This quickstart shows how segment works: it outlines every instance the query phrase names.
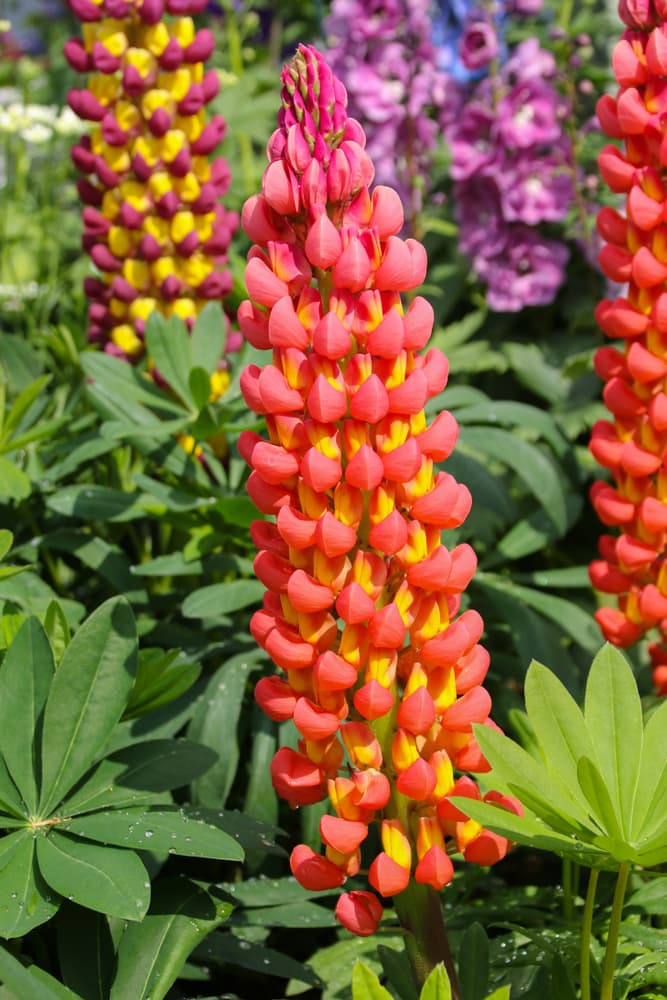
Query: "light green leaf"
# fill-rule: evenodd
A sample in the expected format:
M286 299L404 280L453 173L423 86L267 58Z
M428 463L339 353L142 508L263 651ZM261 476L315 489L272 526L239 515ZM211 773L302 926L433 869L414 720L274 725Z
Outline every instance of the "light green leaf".
M188 384L190 395L197 410L201 410L208 404L211 393L211 382L210 375L201 367L195 367L191 369L188 380Z
M188 405L193 405L188 379L192 364L192 360L188 334L184 322L174 316L166 320L155 311L149 317L146 323L145 338L148 352L155 366L176 394Z
M420 995L420 1000L451 1000L452 994L450 981L443 964L437 964L430 973L423 986Z
M649 719L645 729L640 772L638 776L635 804L631 830L633 842L642 839L644 828L648 828L656 822L667 825L667 699Z
M15 938L22 937L32 929L49 920L57 910L61 901L57 892L45 884L35 861L35 836L32 831L26 829L19 834L22 838L21 843L14 849L7 865L0 870L0 936L6 938Z
M455 415L460 424L491 423L495 426L501 425L528 428L531 434L535 432L549 444L557 457L562 460L569 447L567 441L549 413L529 404L506 400L490 400L487 402L475 404L458 409Z
M191 857L203 857L221 860L243 861L244 853L237 841L215 826L194 818L185 807L153 807L149 806L112 810L89 814L71 820L66 826L67 831L97 842L142 850L161 851Z
M9 552L13 543L13 536L12 532L6 529L0 529L0 560L5 558L5 557Z
M364 964L361 960L357 960L353 968L352 975L352 996L353 1000L392 1000L391 995L381 984L376 974Z
M32 405L52 379L51 375L47 374L39 377L22 391L15 400L9 411L5 416L2 439L4 444L9 435L18 427L21 421Z
M44 630L36 618L31 617L24 622L7 652L0 671L0 747L8 769L30 812L34 814L37 807L39 754L43 713L55 668L50 645Z
M190 347L193 366L199 366L211 374L215 371L224 354L226 334L225 318L219 302L208 302L198 315L193 326L190 336Z
M22 469L4 456L0 456L0 500L7 501L20 501L31 495L32 487L30 479Z
M608 787L595 763L587 757L582 757L578 764L578 782L590 805L591 811L601 829L611 837L622 841L624 839L620 821L615 809Z
M95 611L78 630L63 657L52 684L44 715L42 759L43 789L40 809L46 816L89 767L108 739L125 706L136 673L137 645L135 621L130 608L124 598L115 598L108 601Z
M238 580L209 585L194 591L185 599L182 609L183 615L188 618L217 618L262 601L266 588L259 580Z
M69 624L63 610L56 600L52 600L49 605L44 616L44 630L48 638L54 659L58 663L71 639Z
M43 970L34 965L26 967L4 948L0 946L0 978L16 1000L83 1000L80 996L74 993Z
M594 658L587 681L584 710L587 728L596 751L596 759L613 804L619 827L624 837L628 838L632 823L635 796L642 754L643 730L641 703L632 671L620 651L607 643Z
M567 525L567 514L563 489L553 462L540 448L507 431L496 428L465 426L461 428L460 444L465 450L470 449L479 454L490 455L494 460L501 461L516 473L538 501L561 534L565 532Z
M107 915L132 920L141 920L147 911L150 898L150 884L148 874L142 862L133 851L101 846L53 829L48 836L37 837L37 858L40 870L47 883L61 895L85 907Z
M585 810L587 801L584 795L578 795L578 762L583 755L595 761L595 755L582 713L575 701L550 670L533 660L528 670L525 682L525 696L528 715L534 730L538 735L543 754L543 758L549 770L557 776Z
M227 903L217 903L203 889L186 879L164 879L156 884L150 911L139 924L130 925L122 936L118 950L118 965L109 1000L162 1000L176 979L193 948L227 917L232 908Z
M82 368L87 377L87 390L92 397L102 403L106 402L110 409L104 415L116 414L121 417L132 420L137 416L154 420L156 412L165 418L183 416L184 412L182 406L154 384L146 379L130 365L126 361L98 351L88 351L81 355Z

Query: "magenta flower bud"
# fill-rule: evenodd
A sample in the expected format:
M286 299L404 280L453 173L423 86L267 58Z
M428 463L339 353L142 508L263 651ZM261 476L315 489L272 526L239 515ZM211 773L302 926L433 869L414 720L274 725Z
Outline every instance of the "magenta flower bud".
M625 24L632 28L639 28L652 26L656 20L651 0L619 0L618 11L619 15Z
M138 293L136 289L120 275L116 275L111 284L111 291L114 296L124 302L129 303L133 301L138 297Z
M216 207L218 196L214 185L209 182L206 182L201 185L200 193L197 199L191 203L191 211L198 213L206 213L211 211Z
M126 64L123 71L123 87L128 94L134 97L141 95L149 85L149 79L144 80L137 68L130 64Z
M209 102L219 94L220 84L220 80L216 70L208 70L205 74L202 80L201 85L204 96L205 103Z
M202 131L198 138L191 143L190 147L192 152L196 155L209 155L223 139L226 131L226 124L224 120L221 116L214 116L208 124Z
M191 85L188 91L182 100L178 103L178 110L179 114L192 115L196 114L204 106L205 102L203 86L195 83Z
M95 165L95 156L90 149L85 147L81 144L76 144L71 151L71 158L77 169L86 174L93 172Z
M152 115L148 122L148 126L151 134L157 137L161 137L171 128L172 122L172 116L163 108L158 108Z
M78 19L85 23L90 23L100 20L102 16L101 8L89 0L71 0L70 5L73 12Z
M160 287L161 294L167 301L171 301L177 297L181 291L182 287L182 283L175 275L171 274L165 278Z
M170 14L178 16L189 14L192 15L199 13L206 8L208 0L166 0L166 8Z
M162 17L164 8L162 0L143 0L138 9L139 15L144 23L151 25L157 23Z
M108 247L103 244L99 243L92 247L90 254L93 261L100 270L111 272L119 271L122 266L122 262L112 254Z
M178 68L183 61L184 54L183 50L175 38L171 38L163 51L158 58L158 62L161 68L167 71L172 71Z
M179 205L179 199L175 191L170 190L156 202L156 207L158 215L163 218L168 219L172 218L178 209Z
M77 190L81 201L86 205L92 205L98 207L102 204L103 194L101 190L86 178L80 178L76 184Z
M151 176L152 170L151 166L147 162L140 154L135 154L132 159L132 169L137 178L142 181L146 181Z
M101 121L106 113L106 109L88 90L73 90L68 91L67 102L71 109L80 117L86 120L95 121Z
M97 156L95 159L95 171L102 184L109 188L114 188L119 184L121 179L119 174L110 168L102 156Z
M143 259L148 262L152 262L160 258L163 252L162 247L155 237L150 234L146 233L142 238L139 245L139 250Z
M205 62L209 59L215 48L215 40L212 32L208 28L203 28L198 31L192 43L183 50L184 58L188 63Z
M189 257L196 251L199 246L199 237L196 231L190 231L179 243L175 244L177 250L180 255L185 258Z
M121 67L121 59L113 54L101 43L96 41L93 45L91 56L91 60L95 69L102 73L109 74L114 73Z
M145 215L139 211L128 203L124 201L119 209L118 220L121 225L129 229L140 229Z
M102 136L105 142L112 146L123 146L127 140L128 136L127 132L121 128L114 116L109 112L103 117L101 128Z
M63 50L66 60L72 68L79 72L87 72L90 68L90 59L81 39L70 39L65 44Z
M286 156L290 165L298 174L302 174L309 165L312 159L312 154L309 146L300 127L295 125L290 127L287 134L287 145Z
M121 20L129 16L133 6L128 0L105 0L104 8L106 16L116 20Z
M86 234L90 234L98 238L107 234L111 225L110 221L106 218L92 206L85 206L82 216Z
M198 287L197 292L202 298L211 299L217 299L225 296L230 293L232 286L232 277L230 272L216 272L208 275Z

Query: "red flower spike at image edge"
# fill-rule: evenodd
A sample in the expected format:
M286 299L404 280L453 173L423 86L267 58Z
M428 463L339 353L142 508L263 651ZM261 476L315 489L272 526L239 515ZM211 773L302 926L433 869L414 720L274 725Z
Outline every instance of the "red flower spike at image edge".
M323 856L300 844L291 855L291 869L307 890L333 889L358 872L370 823L378 823L382 849L370 862L368 882L382 896L391 898L425 965L444 959L444 931L437 892L452 879L451 852L486 866L504 857L509 843L469 820L450 803L450 795L481 796L474 780L454 772L489 770L471 731L473 722L489 725L490 697L482 685L490 657L479 644L484 622L474 609L459 615L461 597L476 569L475 555L467 543L448 549L441 540L441 530L460 527L472 504L468 489L435 465L451 454L459 429L446 410L427 426L424 405L445 388L448 360L436 348L423 353L431 334L434 312L424 297L413 297L407 310L400 296L423 283L427 265L424 247L414 239L400 239L404 211L397 194L385 186L369 191L374 172L360 124L346 115L346 92L315 48L302 46L284 71L279 127L270 138L261 194L246 201L241 222L253 243L245 275L250 299L239 307L240 330L255 347L273 351L264 368L249 365L240 382L248 407L266 417L269 441L248 430L240 435L238 449L252 467L247 490L260 511L275 520L255 521L250 530L258 549L254 571L267 588L263 607L251 620L252 634L282 672L257 683L256 700L274 721L293 719L300 738L297 750L281 747L270 766L275 789L295 808L328 798L334 813L321 818ZM383 911L377 895L361 890L341 895L335 913L342 924L357 935L373 934ZM519 812L519 803L504 798L500 804Z
M598 116L608 136L623 141L622 149L609 144L598 157L601 175L613 192L626 195L626 215L605 206L598 215L598 229L607 243L599 254L603 271L614 281L628 284L624 296L600 302L595 317L606 335L621 342L621 349L606 345L596 352L595 369L604 382L603 399L613 418L596 422L589 447L596 460L610 472L614 485L598 480L591 489L592 502L601 521L619 532L602 536L599 543L600 559L590 563L590 578L595 589L616 597L617 607L600 607L595 616L606 639L621 647L628 647L654 628L661 638L649 646L657 691L667 695L667 25L667 3L622 0L619 11L627 27L611 58L619 89L617 96L604 95L598 103Z
M207 123L205 105L218 93L218 75L203 68L215 45L209 29L195 30L191 15L203 10L206 0L68 0L71 10L82 23L83 38L68 40L63 51L72 68L88 74L86 89L69 91L68 103L81 118L91 122L91 131L72 150L73 162L85 176L77 184L84 207L83 245L101 275L84 280L89 304L89 340L102 344L106 351L133 361L143 355L145 322L153 311L182 318L189 327L208 300L220 300L231 291L232 277L227 265L227 250L239 217L224 209L219 200L229 186L230 174L225 159L209 157L224 136L225 121L216 114ZM223 359L211 381L213 399L226 389L229 378ZM240 336L233 334L226 347L231 350Z

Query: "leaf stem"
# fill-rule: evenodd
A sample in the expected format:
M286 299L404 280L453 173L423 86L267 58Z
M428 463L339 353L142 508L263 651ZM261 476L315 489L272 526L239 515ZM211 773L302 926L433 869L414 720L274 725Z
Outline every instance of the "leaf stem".
M592 922L599 872L596 868L590 870L586 899L582 916L580 948L580 966L581 1000L591 1000L590 969L590 957Z
M619 868L613 900L602 973L600 1000L613 1000L614 977L619 931L626 889L631 868L630 863L623 863Z

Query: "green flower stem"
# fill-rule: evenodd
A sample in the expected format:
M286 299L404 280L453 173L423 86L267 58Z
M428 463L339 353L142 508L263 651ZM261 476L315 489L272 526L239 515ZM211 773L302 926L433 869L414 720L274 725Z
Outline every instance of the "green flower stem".
M582 917L580 949L580 966L581 1000L591 1000L590 969L590 955L592 922L599 871L591 868L589 878L586 898Z
M619 932L626 889L631 868L629 863L620 865L613 900L602 973L600 1000L613 1000L614 975Z
M440 963L444 963L451 985L452 1000L461 1000L461 994L443 917L439 894L430 886L420 884L411 879L407 889L395 897L393 901L398 916L405 933L406 949L417 985L420 990L433 968Z

